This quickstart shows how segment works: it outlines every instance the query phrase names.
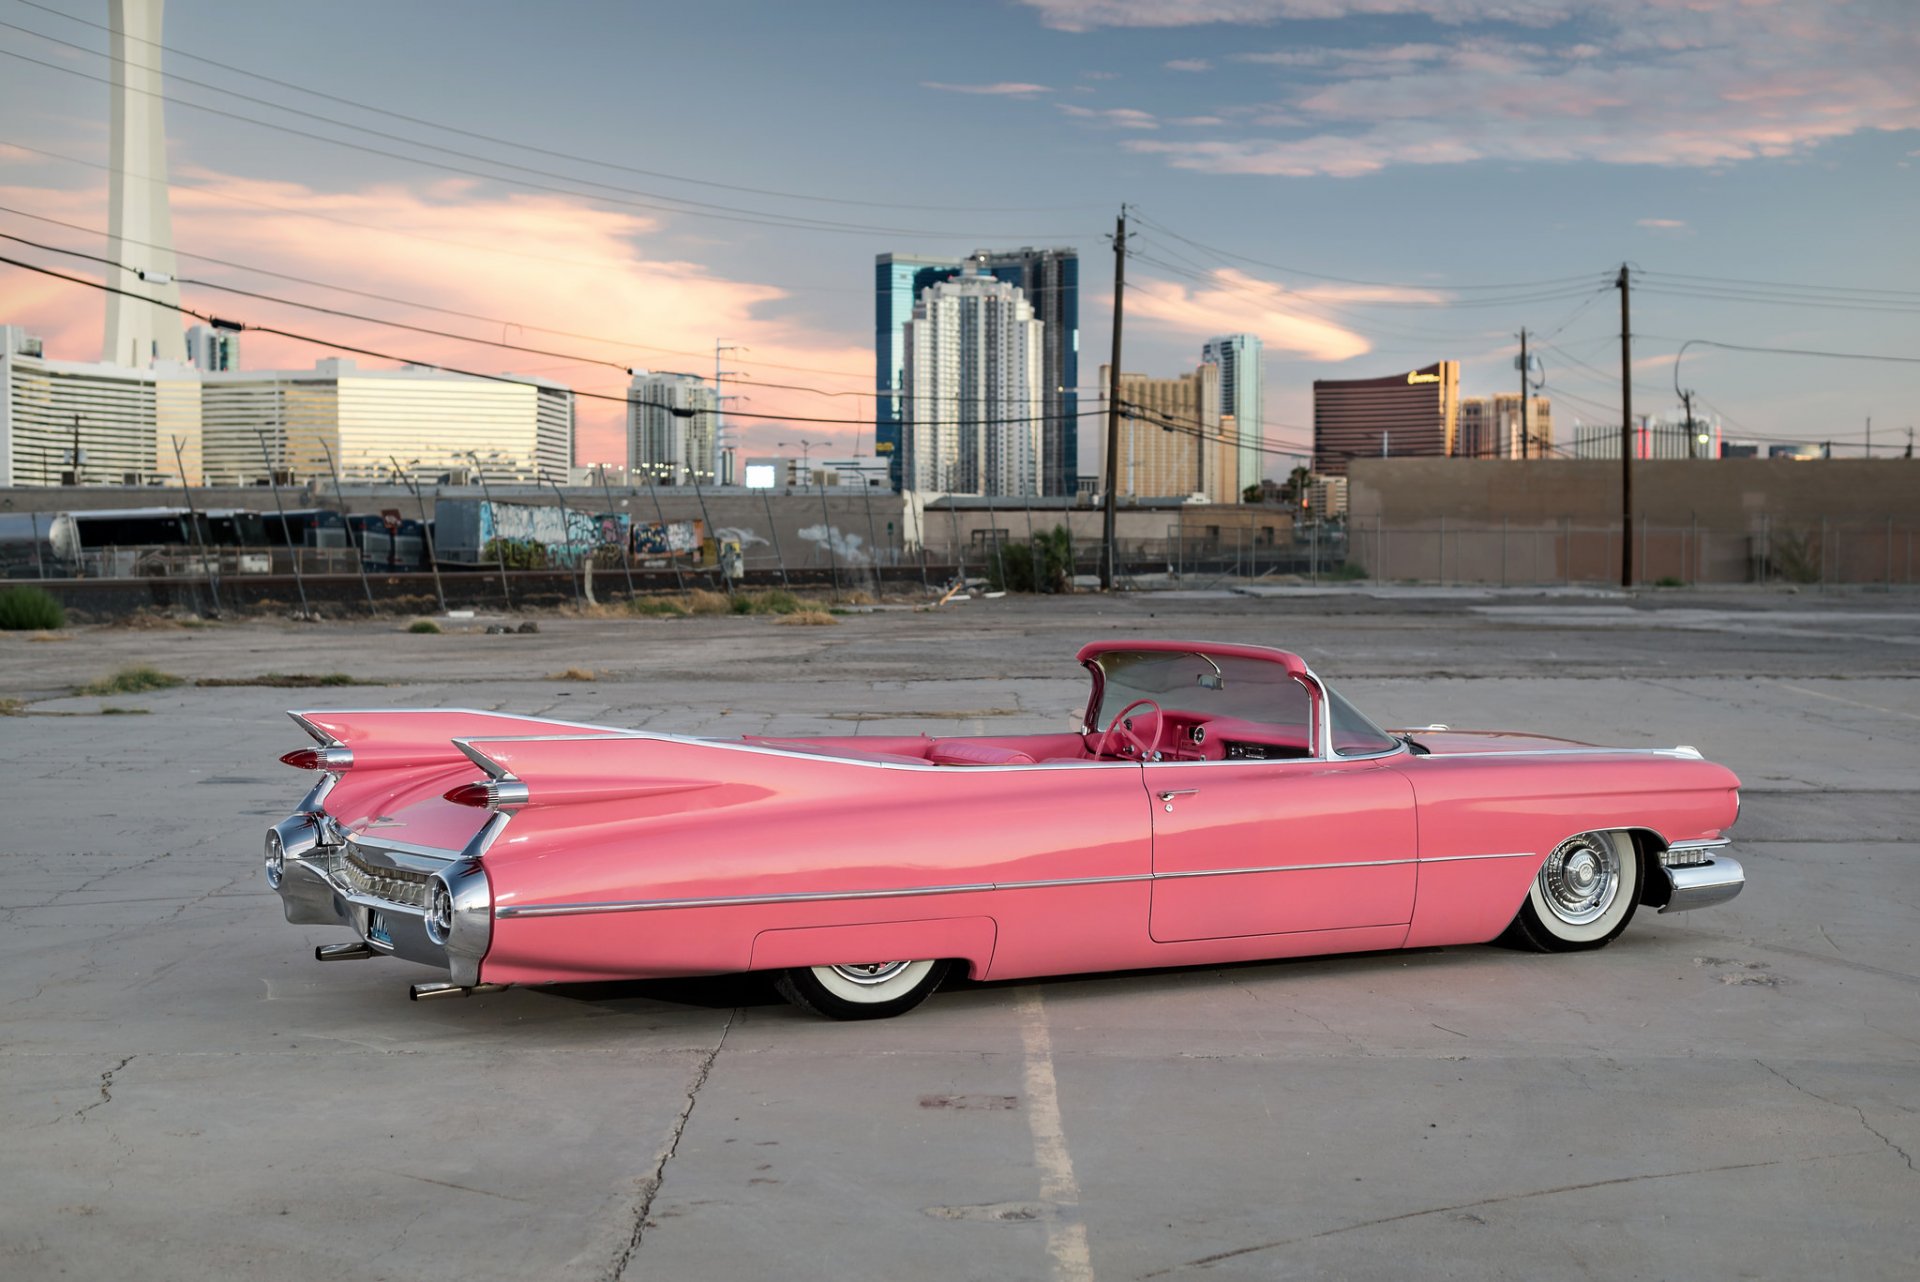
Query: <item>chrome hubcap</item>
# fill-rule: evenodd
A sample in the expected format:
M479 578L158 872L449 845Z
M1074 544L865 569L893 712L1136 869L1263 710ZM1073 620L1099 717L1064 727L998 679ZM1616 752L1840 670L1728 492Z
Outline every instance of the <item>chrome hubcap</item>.
M1592 835L1582 835L1565 843L1550 855L1538 878L1544 904L1557 919L1570 925L1588 925L1602 917L1614 903L1620 888L1621 870L1619 859L1609 841Z
M852 983L864 986L873 986L885 983L912 964L907 961L892 961L892 962L845 965L835 965L830 968L834 974Z

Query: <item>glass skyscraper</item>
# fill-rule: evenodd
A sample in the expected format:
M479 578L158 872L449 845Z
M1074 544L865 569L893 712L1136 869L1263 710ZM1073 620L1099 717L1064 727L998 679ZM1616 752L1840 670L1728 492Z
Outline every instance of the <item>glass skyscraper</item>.
M1237 334L1208 339L1203 348L1203 361L1220 366L1221 414L1234 417L1232 440L1237 441L1238 489L1242 491L1261 482L1265 466L1261 371L1262 340L1255 334Z
M901 400L904 372L903 330L922 291L932 284L958 277L970 262L988 275L1018 287L1044 326L1042 342L1042 492L1069 496L1077 490L1078 364L1078 253L1074 248L979 251L964 261L888 252L876 256L876 453L888 458L895 489L901 487L900 457L905 407Z

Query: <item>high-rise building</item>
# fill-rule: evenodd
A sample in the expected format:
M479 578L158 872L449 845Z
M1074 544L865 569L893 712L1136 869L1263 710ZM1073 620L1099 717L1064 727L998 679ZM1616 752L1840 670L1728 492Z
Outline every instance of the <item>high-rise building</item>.
M1042 326L1019 288L976 269L950 280L936 282L924 290L904 334L902 484L909 490L968 494L1031 495L1040 493L1043 458Z
M1321 475L1345 475L1351 457L1445 457L1453 454L1457 426L1459 362L1445 360L1422 368L1381 378L1354 380L1315 380L1314 385L1314 473Z
M1134 497L1183 497L1203 493L1213 503L1234 503L1240 500L1236 423L1222 412L1221 366L1207 361L1190 372L1164 379L1122 371L1118 388L1122 406L1116 455L1115 494ZM1110 367L1101 366L1101 386L1107 386Z
M1503 393L1490 397L1463 397L1460 401L1454 455L1468 458L1550 458L1554 451L1551 400L1542 396L1532 397L1526 424L1527 439L1523 450L1519 393Z
M655 485L718 484L715 431L719 401L713 385L695 374L636 371L630 384L627 429L627 464L630 476L650 477Z
M971 260L983 266L987 273L1021 289L1042 329L1042 473L1040 494L1069 496L1075 492L1078 470L1078 254L1076 248L1021 248L1016 250L978 251Z
M1262 400L1261 362L1262 342L1256 334L1236 334L1209 339L1203 347L1203 361L1217 365L1220 370L1222 413L1234 419L1239 484L1243 490L1260 482L1266 463Z
M225 372L240 369L240 335L235 331L202 325L193 325L186 330L186 343L189 363L203 372Z
M958 260L889 252L876 255L875 268L875 454L888 460L894 489L903 488L902 474L904 407L905 329L924 290L936 282L950 279L962 271Z
M161 65L163 0L109 0L110 55L109 256L120 266L110 271L108 283L121 292L107 295L103 361L143 369L158 361L187 362L178 293L169 202Z
M1040 385L1042 396L1042 492L1049 494L1073 494L1078 472L1078 253L1073 248L1022 248L1015 250L980 250L965 260L890 253L876 255L875 351L876 355L876 453L892 458L896 488L904 485L898 461L903 447L901 431L907 412L902 400L905 362L904 329L924 291L933 284L957 277L969 267L1019 288L1043 327Z

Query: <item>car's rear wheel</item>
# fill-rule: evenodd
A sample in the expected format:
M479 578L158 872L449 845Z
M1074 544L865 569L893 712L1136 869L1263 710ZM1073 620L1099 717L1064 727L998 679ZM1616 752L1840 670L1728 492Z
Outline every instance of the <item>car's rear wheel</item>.
M797 1007L832 1019L853 1020L886 1018L902 1014L920 1004L939 986L951 966L947 960L918 960L792 968L782 972L775 985L778 992Z
M1582 833L1560 844L1544 862L1512 924L1500 942L1541 952L1567 952L1601 948L1624 930L1635 912L1641 893L1641 863L1631 834L1623 830Z

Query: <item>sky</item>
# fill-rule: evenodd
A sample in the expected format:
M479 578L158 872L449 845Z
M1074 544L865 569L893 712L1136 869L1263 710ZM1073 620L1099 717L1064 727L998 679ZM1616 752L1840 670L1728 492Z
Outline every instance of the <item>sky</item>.
M1630 265L1635 412L1667 412L1678 377L1738 440L1834 442L1837 456L1895 452L1920 422L1920 364L1739 351L1743 347L1920 358L1920 6L1906 0L820 0L809 3L427 0L244 5L174 0L165 17L172 208L187 306L408 359L559 379L585 394L579 404L578 462L621 461L619 398L631 367L711 373L723 343L732 439L747 453L872 452L873 255L1065 244L1082 254L1081 386L1091 388L1109 351L1115 216L1129 208L1123 366L1164 377L1192 369L1208 336L1247 331L1263 338L1269 475L1283 476L1309 444L1313 379L1376 377L1454 358L1469 396L1517 390L1517 331L1528 328L1563 444L1574 421L1619 421L1620 266ZM106 3L0 0L0 233L97 255L107 220ZM0 264L0 320L46 337L51 357L99 359L102 295ZM332 352L303 342L245 335L246 366L301 368ZM519 353L215 290L212 284L533 349ZM3 240L7 255L87 276L97 264Z

